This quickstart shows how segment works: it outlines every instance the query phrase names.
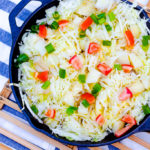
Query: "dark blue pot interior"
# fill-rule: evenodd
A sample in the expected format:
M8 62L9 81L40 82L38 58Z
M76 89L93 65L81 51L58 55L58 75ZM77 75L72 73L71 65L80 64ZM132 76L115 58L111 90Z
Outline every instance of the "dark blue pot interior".
M33 13L31 15L26 21L21 28L18 28L15 23L14 21L14 17L15 19L17 13L22 10L25 6L30 0L22 0L22 1L13 11L10 15L9 19L11 27L13 40L12 48L10 56L10 66L9 64L10 82L13 83L18 83L18 70L15 66L14 68L14 60L19 54L19 47L18 43L20 42L23 35L26 31L26 29L30 29L31 27L31 25L35 24L37 19L41 19L45 17L45 10L53 6L57 6L59 3L58 1L46 0L38 0L41 1L43 3L42 6ZM99 142L94 142L86 141L82 142L78 141L69 141L62 137L60 137L57 135L52 134L51 130L45 125L38 122L31 114L26 107L23 111L24 114L28 120L30 124L34 129L39 131L45 134L54 139L63 143L72 145L81 146L89 146L87 147L98 146L107 145L112 143L117 142L127 137L136 132L149 130L150 132L150 116L145 117L144 119L139 126L137 126L133 127L130 131L120 138L116 138L113 134L109 134L105 139ZM17 87L12 87L12 90L15 97L20 108L22 108L22 104L21 97L19 93L19 91ZM141 18L144 18L143 17L148 19L148 17L145 11L142 11L140 15ZM150 23L148 20L147 23L148 28L150 28ZM141 10L141 7L138 6L138 7L134 9ZM122 0L130 5L131 5L131 3L124 0Z

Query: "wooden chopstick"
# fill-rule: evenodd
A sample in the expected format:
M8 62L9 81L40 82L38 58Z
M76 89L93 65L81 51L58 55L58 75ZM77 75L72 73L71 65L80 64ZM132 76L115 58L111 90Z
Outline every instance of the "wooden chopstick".
M10 116L6 113L2 111L0 111L0 117L1 117L14 124L28 132L31 133L36 136L53 145L57 147L62 150L70 150L72 149L59 142L51 138L50 138L44 134L42 134L42 133L35 130L31 127L29 125L25 124L11 116Z
M117 142L118 143L113 143L112 145L120 149L121 150L132 150L130 148L126 146L121 143Z
M137 137L134 135L133 135L129 137L129 139L143 146L148 149L150 149L150 144Z
M23 139L8 131L2 128L0 128L0 133L8 137L9 138L10 138L19 143L28 148L32 150L42 150L42 149L38 147L33 144L32 144L29 142Z
M0 149L5 150L13 150L9 147L8 147L5 145L1 143L0 144Z
M4 104L20 112L21 112L21 111L17 104L1 96L0 97L0 103L3 104Z

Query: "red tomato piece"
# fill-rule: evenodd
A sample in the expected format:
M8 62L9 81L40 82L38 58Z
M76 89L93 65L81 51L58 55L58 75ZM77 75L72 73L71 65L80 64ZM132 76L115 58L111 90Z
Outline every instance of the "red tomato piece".
M100 48L99 44L94 42L93 42L89 44L88 53L90 54L94 54L98 52L99 52Z
M40 72L37 77L39 79L43 82L47 81L48 79L48 73L50 72L47 71L43 71L45 72Z
M81 69L83 65L81 61L77 56L78 55L73 56L69 61L70 65L71 63L73 67L77 70Z
M102 63L97 66L98 70L106 76L112 71L112 68L111 68L104 63Z
M39 28L39 36L42 38L46 38L47 34L47 30L45 25L40 25Z
M122 68L125 73L130 73L132 71L133 67L132 65L124 64L122 64Z
M120 95L119 97L120 101L123 101L133 97L133 95L129 88L126 87Z
M84 93L86 94L81 95L81 99L86 100L87 100L89 104L93 104L95 102L95 98L92 94L88 93Z
M61 30L65 29L63 28L70 22L68 20L60 20L58 23Z
M80 28L84 31L93 23L93 19L92 21L91 17L88 17L80 26Z
M122 119L123 122L130 124L136 125L136 121L135 118L127 114L128 115L125 115Z
M134 43L135 43L133 34L132 34L131 30L127 30L126 32L125 30L125 36L127 43L127 47L134 47Z
M124 134L134 126L133 124L130 124L125 127L115 132L115 136L118 137L120 137Z
M96 121L98 124L98 125L102 126L105 122L105 119L104 118L101 114L97 116Z
M45 116L50 117L48 118L54 119L56 114L56 113L55 109L49 109L45 114Z

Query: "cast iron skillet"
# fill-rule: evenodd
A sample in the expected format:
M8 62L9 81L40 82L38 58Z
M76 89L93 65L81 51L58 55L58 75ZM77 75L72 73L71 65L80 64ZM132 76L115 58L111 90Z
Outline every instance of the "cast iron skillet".
M30 29L31 25L35 24L36 20L40 19L45 17L45 10L53 6L58 6L59 2L55 0L36 0L41 2L42 4L37 10L30 15L30 16L24 23L21 27L17 27L15 20L15 18L18 14L31 0L22 0L15 8L10 14L9 19L10 24L12 33L12 47L10 56L9 65L10 82L13 83L18 83L18 69L14 67L14 60L19 54L19 46L18 44L21 40L22 36L26 31L26 29ZM105 139L99 142L94 142L86 141L82 142L78 141L69 141L64 138L57 135L52 134L51 130L45 125L38 122L31 114L26 107L23 111L23 113L26 117L31 126L36 130L41 132L58 141L67 144L79 146L85 146L92 147L106 145L119 141L126 138L131 135L137 132L146 131L150 131L150 115L145 117L143 121L141 122L139 126L134 127L128 132L123 136L119 138L116 138L113 134L109 134ZM20 108L22 109L22 103L18 88L16 87L12 87L12 90L16 100ZM142 11L140 15L141 19L142 18L144 17L148 19L147 25L149 29L150 27L150 21L145 11ZM127 1L123 0L121 0L126 2L127 4L131 5L131 3ZM141 10L142 8L138 6L138 7L134 9Z

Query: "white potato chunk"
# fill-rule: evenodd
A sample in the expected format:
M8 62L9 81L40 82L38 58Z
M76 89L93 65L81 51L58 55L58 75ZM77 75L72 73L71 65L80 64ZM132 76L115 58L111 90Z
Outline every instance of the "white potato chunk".
M148 89L150 88L150 77L146 76L143 76L141 80L145 88Z
M140 58L141 57L139 57L133 53L129 55L131 63L134 67L135 69L143 66L143 64Z
M94 10L95 6L94 7L94 3L92 3L92 2L87 0L83 0L82 4L77 11L78 14L86 16L90 16Z
M101 76L102 74L98 71L96 69L92 68L88 74L87 76L86 83L96 83Z
M124 54L122 55L117 58L117 62L120 64L130 64L129 58L127 54Z
M72 86L72 92L75 97L79 92L81 92L83 89L82 84L81 84L78 82L74 82Z
M115 121L113 125L113 129L112 127L113 132L119 131L118 130L123 128L125 124L124 122L120 121Z
M67 92L63 98L62 99L63 102L71 106L74 106L74 101L75 103L74 99L73 94L72 92Z
M134 37L138 39L140 36L141 32L139 26L136 24L132 25L131 24L130 28L134 36Z
M139 81L137 81L128 88L132 91L133 94L138 94L144 91L145 89L145 88L142 82L138 80Z
M88 108L85 108L81 103L80 106L78 108L78 113L81 114L88 114Z

